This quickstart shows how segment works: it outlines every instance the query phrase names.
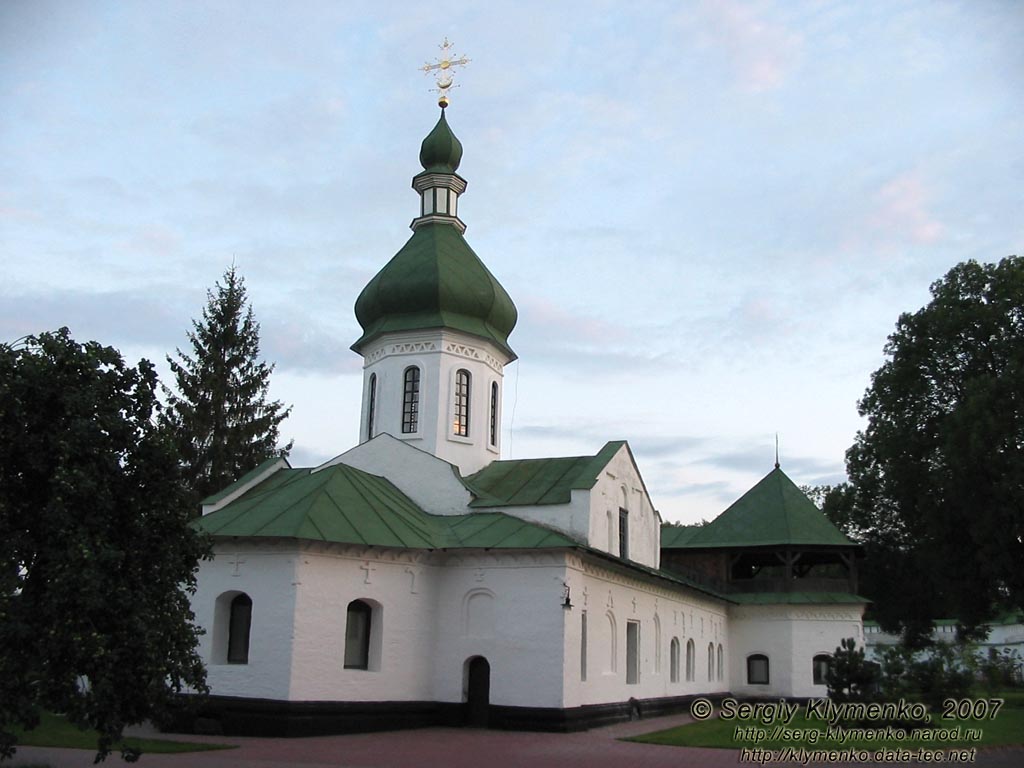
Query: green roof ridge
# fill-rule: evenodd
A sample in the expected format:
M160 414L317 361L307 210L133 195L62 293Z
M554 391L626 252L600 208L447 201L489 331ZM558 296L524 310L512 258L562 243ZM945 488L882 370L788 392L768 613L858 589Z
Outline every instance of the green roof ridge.
M239 488L250 482L275 463L284 460L286 469L288 466L287 459L283 456L275 456L265 460L238 479L220 491L208 496L200 501L200 505L212 505L217 503L225 498Z

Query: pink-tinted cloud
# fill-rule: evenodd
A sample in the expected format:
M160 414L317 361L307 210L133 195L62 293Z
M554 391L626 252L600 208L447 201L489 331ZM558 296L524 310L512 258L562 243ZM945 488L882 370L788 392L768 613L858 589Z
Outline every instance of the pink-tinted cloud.
M873 211L867 220L870 230L885 241L909 241L916 244L931 244L940 239L945 231L944 225L929 209L931 191L917 172L907 172L896 177L883 185L875 195Z
M767 19L763 5L731 0L706 0L701 7L702 15L708 24L708 32L713 43L728 54L736 70L742 89L754 92L764 92L780 87L801 56L802 37L781 24Z

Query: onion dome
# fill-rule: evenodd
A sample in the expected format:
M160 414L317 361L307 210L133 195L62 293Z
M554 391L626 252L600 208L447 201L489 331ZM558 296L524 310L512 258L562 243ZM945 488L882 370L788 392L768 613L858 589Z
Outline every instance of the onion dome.
M466 187L466 181L455 173L462 158L462 145L448 127L443 110L441 117L422 145L419 159L425 170L413 178L413 187L421 196L420 216L412 221L413 236L365 287L356 301L355 313L364 333L351 347L359 353L371 342L386 333L447 328L476 336L493 343L513 360L517 357L508 345L508 338L517 321L517 311L509 295L464 239L465 224L457 217L457 200Z
M419 158L424 171L428 173L435 173L454 174L457 170L461 161L463 152L462 144L450 129L447 123L443 108L440 117L434 128L422 142Z

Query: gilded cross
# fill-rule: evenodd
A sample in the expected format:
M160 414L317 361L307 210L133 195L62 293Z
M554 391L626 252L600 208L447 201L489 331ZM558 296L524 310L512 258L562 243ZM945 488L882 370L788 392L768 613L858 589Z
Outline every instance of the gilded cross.
M428 63L420 68L425 74L435 73L436 88L431 89L439 94L438 104L443 108L447 107L449 102L448 93L450 89L458 86L453 83L453 78L455 74L453 67L464 66L471 61L463 55L457 57L452 51L452 45L445 36L443 43L439 46L441 53L434 64Z

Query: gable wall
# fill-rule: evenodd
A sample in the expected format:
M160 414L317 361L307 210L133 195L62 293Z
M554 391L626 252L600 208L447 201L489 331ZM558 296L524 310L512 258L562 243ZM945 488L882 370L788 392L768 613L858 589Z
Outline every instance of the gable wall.
M325 465L344 464L366 472L386 478L426 512L438 515L462 515L469 511L467 506L472 498L465 486L457 479L451 465L388 434L381 434L369 442L365 442L333 459Z
M660 520L647 493L626 446L622 446L602 471L595 485L589 492L590 503L587 540L591 547L619 556L619 509L624 506L628 510L629 530L629 559L652 568L658 568L660 559Z

